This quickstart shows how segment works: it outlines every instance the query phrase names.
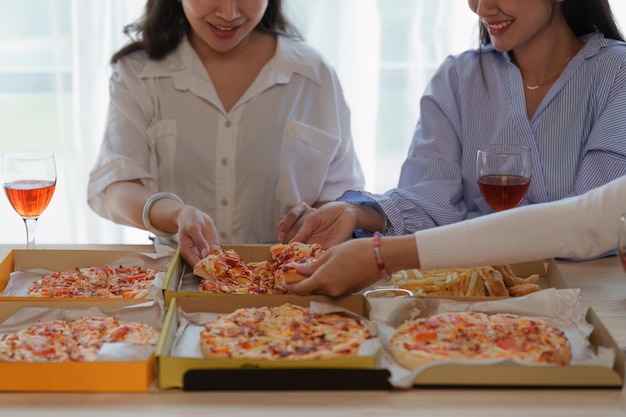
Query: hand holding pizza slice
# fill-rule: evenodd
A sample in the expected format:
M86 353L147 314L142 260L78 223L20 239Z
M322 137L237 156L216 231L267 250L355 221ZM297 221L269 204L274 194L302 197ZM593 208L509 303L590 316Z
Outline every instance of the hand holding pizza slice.
M285 292L282 287L283 283L295 282L305 278L296 271L296 264L319 257L324 251L319 244L306 244L295 242L288 244L274 244L270 249L271 261L262 261L246 263L240 255L233 249L218 249L198 262L193 269L193 274L202 278L198 288L202 292L241 294L281 294Z

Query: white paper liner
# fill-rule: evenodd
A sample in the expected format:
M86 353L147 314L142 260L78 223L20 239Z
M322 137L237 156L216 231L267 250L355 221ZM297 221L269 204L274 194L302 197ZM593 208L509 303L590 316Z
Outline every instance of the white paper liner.
M107 264L109 266L113 268L120 266L133 266L151 269L162 270L156 276L152 284L149 289L149 294L144 298L158 301L163 307L164 303L162 287L168 265L171 260L174 249L168 246L155 244L155 252L131 252L116 260ZM11 297L27 297L27 291L31 284L40 279L43 275L55 272L63 272L38 268L40 269L32 269L16 271L12 272L8 283L4 291L0 292L0 296ZM102 265L91 265L94 266L104 266Z
M149 325L158 331L162 330L163 313L155 301L147 301L147 302L117 309L105 313L97 307L92 307L88 309L65 309L59 308L55 309L38 307L28 307L20 309L0 324L0 338L6 334L12 333L28 327L40 321L66 320L70 321L85 317L117 317L124 322L141 322ZM104 343L95 361L146 361L155 351L157 346L140 346L127 343Z
M591 366L613 368L616 352L609 347L599 347L597 354L593 352L588 338L594 327L585 320L586 311L580 306L580 289L565 289L559 290L551 288L521 297L476 302L455 300L442 298L397 298L393 299L377 298L368 299L371 305L370 319L379 323L380 338L383 347L381 365L391 371L390 383L396 388L410 388L419 373L428 368L444 362L435 362L413 370L408 370L397 363L390 354L389 341L396 328L408 318L426 316L449 312L509 313L542 319L549 324L562 330L570 341L572 348L572 358L570 366ZM523 364L512 361L492 360L446 361L445 364L461 364L482 365L500 363Z
M176 332L171 354L173 357L196 358L204 359L199 343L200 337L200 333L204 328L204 324L213 321L219 316L225 313L198 312L194 313L185 313L180 306L177 311L179 318L179 325ZM380 348L380 341L378 337L378 326L365 318L350 311L334 305L312 301L309 307L312 312L322 313L339 312L348 314L362 321L369 329L372 337L364 342L361 346L358 352L358 356L373 356L377 355Z

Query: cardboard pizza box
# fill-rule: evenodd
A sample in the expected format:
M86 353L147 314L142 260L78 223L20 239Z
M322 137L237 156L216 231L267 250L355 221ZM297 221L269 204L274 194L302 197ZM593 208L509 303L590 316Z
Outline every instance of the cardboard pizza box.
M388 387L386 370L376 369L377 359L374 355L338 359L290 361L273 361L222 359L208 359L200 357L179 357L173 355L175 341L180 322L179 309L185 313L202 312L229 313L241 307L276 306L289 302L307 307L312 300L333 304L367 317L367 304L363 296L352 296L340 298L332 298L320 296L301 297L293 295L239 295L227 297L210 297L172 298L165 321L162 337L157 348L158 385L161 389L182 388L186 390L219 389L254 389L258 390L277 389L309 389L314 383L321 389L368 389Z
M0 361L0 374L4 376L0 381L0 392L147 392L154 384L156 373L156 358L154 352L149 358L142 360L88 362L30 363ZM54 300L42 300L36 303L26 300L9 299L0 302L0 323L23 308L35 307L43 309L84 310L94 307L94 303L85 299L68 301ZM129 301L113 300L110 302L98 304L99 310L108 315L126 308L125 317L132 317L129 321L156 322L163 320L154 309L147 307L143 308L140 304L150 304L143 301L134 301L131 309Z
M212 297L231 296L228 294L217 294L200 292L197 288L202 279L192 274L193 267L187 264L181 256L177 249L167 271L163 287L166 306L174 298ZM553 259L543 261L534 261L510 265L517 276L526 277L537 274L540 278L536 283L543 288L553 288L562 289L568 287L556 263ZM266 260L271 261L270 245L223 245L224 249L233 249L242 256L245 262L253 262ZM476 300L481 297L472 297ZM494 297L484 297L490 299Z
M414 381L414 388L451 387L455 386L493 388L594 388L614 388L619 389L623 387L625 372L625 360L617 344L592 308L587 311L586 318L587 322L593 325L594 329L590 337L591 346L595 351L601 346L611 348L616 354L613 368L598 366L563 366L491 365L480 366L476 365L463 365L441 364L431 366L420 373Z
M85 249L36 249L32 250L20 249L11 250L0 262L0 293L6 289L14 271L23 271L39 269L53 271L64 271L76 268L105 265L110 265L127 256L136 256L143 258L146 266L166 271L172 259L174 250L170 248L168 255L167 251L157 254L154 246L148 245L138 245L128 249L101 249L97 250ZM18 296L0 296L0 301L7 300L28 300L32 301L51 300L69 300L65 298L43 298L26 296L24 290L24 295ZM105 298L84 298L91 300L105 302L111 300ZM162 289L157 296L162 297ZM145 254L145 257L140 254Z

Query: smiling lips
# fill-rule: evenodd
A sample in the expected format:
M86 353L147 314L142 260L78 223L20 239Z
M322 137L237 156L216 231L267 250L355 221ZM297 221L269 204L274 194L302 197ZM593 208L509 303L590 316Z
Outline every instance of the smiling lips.
M486 27L491 35L498 35L505 32L512 24L514 22L510 20L506 20L508 21L490 22L483 21L483 23Z
M209 27L216 37L222 39L229 39L233 37L237 32L240 26L235 26L227 27L218 25L208 22Z
M225 27L217 25L210 23L209 23L211 26L220 31L227 32L234 30L237 27Z

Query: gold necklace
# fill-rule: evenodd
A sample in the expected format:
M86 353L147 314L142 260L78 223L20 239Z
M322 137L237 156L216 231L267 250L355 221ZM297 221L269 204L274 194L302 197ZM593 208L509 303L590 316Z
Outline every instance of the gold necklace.
M558 76L571 60L576 54L578 52L576 52L572 55L560 66L558 71L542 82L536 85L529 85L525 83L524 82L525 87L529 90L536 90L538 89ZM522 78L523 80L523 75Z

